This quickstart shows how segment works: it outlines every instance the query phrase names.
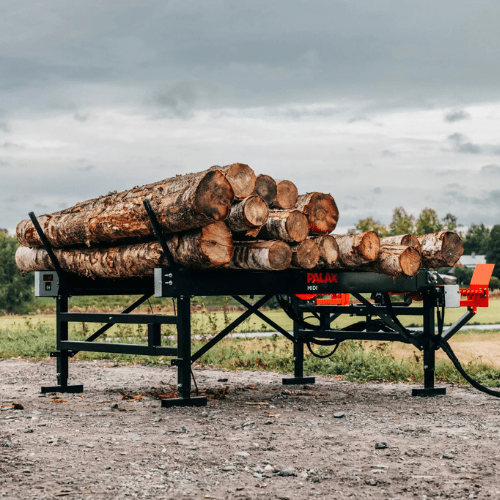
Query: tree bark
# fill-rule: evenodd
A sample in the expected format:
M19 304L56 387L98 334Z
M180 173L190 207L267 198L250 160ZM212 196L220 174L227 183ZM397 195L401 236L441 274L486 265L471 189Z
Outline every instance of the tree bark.
M336 239L331 235L326 235L322 236L310 237L317 244L319 251L319 256L318 267L328 267L338 261L339 257L339 248Z
M50 244L55 248L97 244L105 242L115 242L125 238L154 236L142 200L149 199L164 233L183 231L204 226L226 218L229 211L229 205L233 197L233 192L223 173L213 170L194 177L191 183L179 179L179 191L172 191L172 182L164 190L156 185L151 190L144 188L134 188L133 193L126 192L111 196L115 203L108 204L109 200L104 198L91 203L80 209L74 207L59 213L41 216L38 220ZM16 230L19 243L24 246L38 247L42 244L30 219L19 222Z
M264 200L269 207L276 197L277 192L277 188L276 181L271 177L267 175L260 174L256 179L255 189L253 194L260 196Z
M272 204L272 208L281 209L293 209L297 203L298 195L298 191L296 186L293 182L286 180L276 180L277 186L276 195Z
M299 211L295 210L270 210L268 220L262 227L258 233L257 238L267 240L273 240L275 239L293 243L304 241L308 235L308 224L307 217Z
M315 192L299 196L295 208L301 211L307 216L309 223L309 231L311 235L319 235L331 233L335 228L337 224L339 216L339 212L336 203L331 195Z
M463 247L461 239L457 233L448 231L440 231L440 232L417 236L421 246L422 260L422 267L427 269L441 267L449 267L455 265L463 254Z
M410 234L404 234L406 235L401 235L385 237L380 239L380 245L398 245L409 246L416 249L420 254L421 250L421 247L418 239L416 235Z
M269 211L268 206L264 200L259 196L253 195L233 204L230 208L230 212L228 217L225 221L232 231L237 232L247 231L252 229L259 228L268 220Z
M150 242L109 248L93 248L55 249L54 253L64 271L91 278L115 278L152 276L156 267L168 267L168 263L158 242ZM231 259L233 252L231 235L224 223L217 223L177 235L169 239L168 246L176 262L189 268L207 268L216 267L227 264ZM19 247L15 257L18 268L22 271L26 272L38 270L55 270L46 251L42 248Z
M208 268L224 266L230 262L233 256L234 250L233 242L231 233L225 222L218 222L203 227L182 233L175 234L167 240L168 247L176 263L191 268Z
M229 265L230 268L237 269L243 269L275 271L280 271L289 267L292 257L292 252L289 246L285 243L281 241L249 241L245 242L234 242L234 255Z
M375 261L356 269L366 271L384 274L393 277L411 277L416 275L420 269L421 263L421 254L414 248L409 246L399 245L382 245L378 256Z
M338 245L339 251L339 259L328 267L332 268L354 268L359 266L376 260L380 249L380 241L379 237L375 231L367 231L369 232L359 234L349 235L334 236Z
M296 268L311 269L317 266L320 256L320 252L318 246L314 240L310 239L307 239L299 243L290 245L292 252L292 260L291 267Z

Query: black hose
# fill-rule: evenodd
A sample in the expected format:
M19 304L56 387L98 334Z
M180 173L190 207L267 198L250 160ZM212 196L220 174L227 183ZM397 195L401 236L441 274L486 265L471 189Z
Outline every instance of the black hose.
M473 387L480 391L495 397L500 397L500 391L497 391L490 389L473 379L465 372L456 356L453 351L451 347L445 339L439 338L438 342L440 346L443 350L448 356L464 379L468 381Z
M320 355L314 352L311 347L311 343L310 341L306 342L306 345L309 351L314 357L322 359L327 358L331 356L335 353L339 346L342 341L343 340L340 340L335 343L335 347L332 352L329 353L325 355Z

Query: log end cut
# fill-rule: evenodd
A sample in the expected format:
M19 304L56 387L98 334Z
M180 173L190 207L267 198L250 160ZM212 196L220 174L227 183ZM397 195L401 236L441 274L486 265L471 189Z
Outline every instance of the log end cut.
M201 237L199 241L201 252L205 255L211 266L218 267L227 264L232 258L234 249L233 247L232 234L224 222L219 222L204 227L200 229L201 233Z
M259 196L250 196L245 203L243 215L246 225L250 228L257 228L262 226L268 220L269 210L267 203Z
M459 235L454 232L446 231L443 237L443 256L446 266L451 266L455 265L463 254L463 246L462 241Z
M291 211L288 216L286 222L286 230L291 240L295 242L302 242L307 238L309 231L308 221L306 216L302 212L296 211Z
M380 239L378 235L375 231L369 231L362 234L361 240L358 245L356 251L361 255L368 261L372 261L376 260L379 254L380 250Z
M262 175L257 176L256 181L255 189L254 193L259 196L269 205L273 202L276 197L277 191L277 187L276 182L271 176L260 174Z
M277 208L284 209L292 209L296 205L298 198L298 191L296 186L293 182L286 180L281 180L277 182L277 187L273 205Z
M215 221L223 220L227 217L229 210L229 206L234 196L233 190L223 174L219 171L208 171L203 177L198 184L195 195L194 206L198 212L211 218Z
M292 246L292 266L305 269L311 269L317 266L320 256L319 248L315 241L311 239L307 239L307 240Z
M400 254L400 263L402 272L407 276L411 277L416 275L419 271L421 266L422 259L420 253L414 248L409 246Z
M316 235L329 234L334 230L337 224L339 216L339 212L334 199L330 194L319 193L315 192L299 196L296 208L304 212L308 216L310 234Z
M333 264L338 261L339 257L339 248L336 240L333 236L329 235L323 235L325 236L314 237L312 238L318 246L320 257L319 263L324 266L328 266Z
M235 163L228 166L223 167L222 171L225 172L226 178L232 187L235 199L242 199L248 197L254 192L256 183L256 177L254 172L248 165L241 163Z

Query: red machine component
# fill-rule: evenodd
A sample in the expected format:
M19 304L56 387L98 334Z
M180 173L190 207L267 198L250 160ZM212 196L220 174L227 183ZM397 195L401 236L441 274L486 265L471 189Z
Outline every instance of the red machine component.
M316 305L350 305L350 294L346 293L338 293L336 294L330 294L330 298L318 298L318 295L314 294L299 294L295 295L300 299L305 300L315 299Z
M460 294L462 298L459 303L462 307L466 307L476 313L478 307L489 307L489 284L494 268L494 264L478 264L475 268L473 276L470 284L470 288L466 289L460 289Z

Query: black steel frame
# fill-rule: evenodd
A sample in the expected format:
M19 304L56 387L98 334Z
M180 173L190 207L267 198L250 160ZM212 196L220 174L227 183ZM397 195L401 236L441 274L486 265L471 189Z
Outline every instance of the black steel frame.
M294 377L283 379L283 384L308 384L316 382L314 377L304 377L304 344L326 340L332 342L348 339L404 342L412 344L423 351L424 375L424 387L412 391L413 396L432 396L446 394L445 388L434 388L435 357L439 336L447 340L471 319L473 313L469 310L453 325L444 331L442 320L444 304L444 284L435 272L424 270L412 278L391 278L381 274L345 271L333 272L310 272L299 270L275 272L221 270L192 270L176 266L168 250L151 207L145 202L145 206L153 227L169 263L169 267L156 269L154 278L93 280L64 273L33 213L30 216L59 276L59 294L56 298L57 327L56 331L57 351L50 355L57 358L57 386L42 387L42 392L83 392L83 385L68 385L69 358L81 351L86 351L175 357L171 362L178 370L178 398L162 400L162 407L181 406L200 406L208 404L205 397L191 397L191 365L254 313L293 343L294 365ZM196 352L191 354L191 297L197 295L211 296L230 295L247 309L242 314ZM86 313L73 313L68 311L69 296L110 295L143 295L120 314ZM116 323L146 324L148 333L148 344L127 344L93 343L97 338ZM177 298L177 315L129 314L150 297L153 296ZM280 296L287 312L293 318L293 334L289 333L260 310L275 295ZM298 299L295 294L308 294L350 293L359 300L359 304L345 306L321 305ZM84 341L73 341L68 338L68 326L70 322L106 323ZM411 300L392 304L388 293L418 293L423 295L422 307L409 307ZM177 325L177 347L161 346L161 324ZM401 315L415 315L423 317L423 332L412 332L403 327L397 318ZM342 314L365 318L364 322L354 324L351 328L340 330L333 329L330 324ZM319 326L304 323L304 313L315 315L319 321ZM242 295L264 295L252 305ZM364 297L363 293L375 294L376 302L372 303ZM436 312L438 316L438 332L434 331Z

